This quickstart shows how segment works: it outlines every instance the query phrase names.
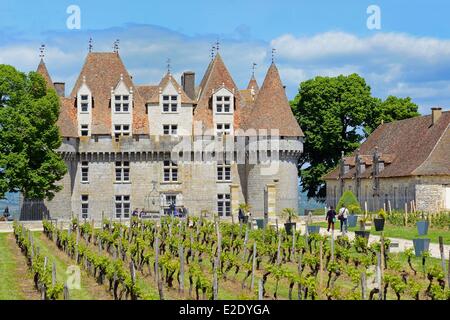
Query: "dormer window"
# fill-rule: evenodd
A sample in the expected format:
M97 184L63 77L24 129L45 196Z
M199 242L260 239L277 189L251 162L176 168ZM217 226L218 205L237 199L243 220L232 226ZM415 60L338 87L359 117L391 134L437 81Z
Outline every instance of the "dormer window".
M79 112L82 113L89 113L90 109L90 106L91 102L90 95L86 94L80 94L79 97L78 105L79 107Z
M128 113L129 111L129 96L127 95L115 95L115 112L118 113Z
M345 164L344 167L344 174L348 173L350 169L350 166L347 164Z
M176 113L178 110L178 96L176 95L163 95L163 112L166 113Z
M216 112L219 113L230 113L231 111L231 109L230 96L216 96Z

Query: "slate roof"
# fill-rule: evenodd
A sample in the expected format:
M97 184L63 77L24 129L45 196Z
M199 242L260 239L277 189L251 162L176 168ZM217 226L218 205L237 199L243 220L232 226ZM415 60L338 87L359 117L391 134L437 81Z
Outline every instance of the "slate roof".
M380 178L411 176L434 175L450 175L450 111L442 112L441 116L436 123L432 126L432 116L428 115L382 124L374 131L360 147L360 154L364 157L372 158L376 147L381 155L381 160L386 162L385 168L379 174ZM322 178L326 180L339 179L339 165ZM370 160L367 168L361 177L370 177L373 171L371 160ZM350 156L345 158L345 163L354 166L355 152ZM354 167L343 177L349 179L355 176L355 169Z

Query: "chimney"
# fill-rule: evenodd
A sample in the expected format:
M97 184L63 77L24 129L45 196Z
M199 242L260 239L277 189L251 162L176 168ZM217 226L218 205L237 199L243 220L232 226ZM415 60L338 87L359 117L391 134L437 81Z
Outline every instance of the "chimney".
M435 125L441 116L442 114L442 108L438 107L435 107L431 109L432 111L432 125Z
M65 83L61 82L56 82L55 81L54 86L58 95L58 96L62 97L65 97Z
M185 91L189 98L190 98L195 101L195 73L191 71L187 71L185 72L184 72L181 78L181 81L184 92Z

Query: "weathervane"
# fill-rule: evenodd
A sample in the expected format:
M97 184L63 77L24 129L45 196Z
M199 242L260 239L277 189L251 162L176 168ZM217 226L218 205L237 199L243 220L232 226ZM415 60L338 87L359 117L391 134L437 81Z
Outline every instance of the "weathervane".
M115 39L117 40L115 41L113 46L115 54L116 53L118 53L119 49L119 44L120 40L119 39Z
M169 75L171 72L171 60L169 57L167 60L167 69Z
M39 55L42 60L45 56L45 44L42 44L39 50L40 50L40 55Z
M276 50L275 48L272 48L272 63L274 63L274 59Z
M258 64L254 63L252 65L252 76L254 76L256 67L257 65Z
M219 52L219 48L220 44L219 39L217 39L216 44L215 42L217 52Z
M93 41L92 36L89 40L89 48L88 46L89 52L92 52L93 46Z
M215 46L212 46L211 51L211 58L213 61L214 57L214 52L216 48Z

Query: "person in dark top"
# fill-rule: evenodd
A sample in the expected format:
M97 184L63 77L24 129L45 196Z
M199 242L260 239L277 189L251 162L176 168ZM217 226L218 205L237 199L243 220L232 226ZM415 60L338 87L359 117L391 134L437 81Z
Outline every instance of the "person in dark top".
M329 233L330 229L330 225L332 228L332 230L334 230L334 226L336 219L336 211L335 211L333 206L331 206L326 215L326 219L328 223L328 227L327 230Z
M243 211L240 207L238 213L238 218L239 222L242 222L244 220L244 216L245 216Z

